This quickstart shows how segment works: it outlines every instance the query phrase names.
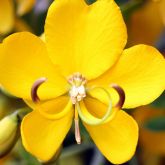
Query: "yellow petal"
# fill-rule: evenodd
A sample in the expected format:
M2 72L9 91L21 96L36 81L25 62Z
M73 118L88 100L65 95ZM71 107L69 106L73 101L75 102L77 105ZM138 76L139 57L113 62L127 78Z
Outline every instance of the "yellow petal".
M37 0L19 0L15 1L17 2L17 13L20 17L21 16L25 14L31 10L34 5L36 1Z
M118 108L113 108L110 99L108 104L105 104L100 101L96 99L91 97L88 97L83 100L83 101L78 104L76 104L76 110L78 111L79 115L79 116L86 124L93 125L98 125L109 122L109 121L113 120L116 114L119 110Z
M14 5L12 0L1 0L0 3L0 35L7 33L11 31L14 25Z
M45 34L43 32L40 36L40 37L45 43Z
M53 157L56 151L57 151L71 126L72 122L73 114L73 110L69 109L72 110L64 117L58 120L48 120L43 117L38 113L34 111L26 116L25 117L21 125L21 132L24 148L25 146L26 150L39 159L43 161L47 161Z
M49 54L53 62L61 67L62 72L66 75L72 74L74 72L79 72L83 74L87 79L91 79L97 77L111 67L118 58L122 51L125 45L127 37L126 29L119 7L115 4L114 0L99 0L91 5L89 6L82 0L56 0L51 6L48 12L48 15L46 20L45 33L46 42Z
M84 123L85 126L93 140L96 144L99 149L107 159L111 162L115 164L121 164L131 159L135 151L138 139L138 127L136 123L133 119L133 118L123 111L122 110L118 112L113 120L105 124L100 125L96 126L91 126Z
M147 104L153 101L158 97L159 97L165 88L165 60L163 56L154 48L149 46L143 45L139 45L135 46L125 50L119 60L113 68L97 79L93 81L90 82L92 83L88 85L96 84L109 86L112 83L116 83L124 89L126 96L126 98L124 106L126 108L131 108ZM115 96L111 91L112 97L115 101ZM104 100L104 96L100 95L99 97Z
M61 118L67 114L69 110L69 106L71 108L73 105L69 97L67 96L60 96L54 99L49 100L41 101L38 103L34 103L33 101L29 100L24 100L27 105L33 109L35 109L37 111L43 116L48 119L51 119L52 120Z
M83 104L80 104L84 106L85 104L86 109L95 117L100 118L102 118L106 113L107 109L107 105L104 103L98 100L91 97L87 97L84 99L84 105ZM85 113L86 110L83 110L85 108L80 107L83 109L81 110Z
M31 94L31 88L33 84L38 78L45 77L49 80L40 86L38 94L41 99L47 99L52 98L58 96L62 94L66 91L66 80L62 77L58 75L58 71L48 58L46 48L44 42L40 38L35 36L30 33L26 32L20 32L22 33L17 33L10 36L6 38L1 46L0 53L0 78L2 86L8 91L12 94L18 97L29 99L31 99L30 92Z
M42 106L44 109L45 110L51 113L55 113L55 112L57 113L61 111L67 103L69 101L69 97L67 96L60 96L54 99L50 100L48 100L40 101L39 103L35 103L31 100L25 100L24 98L25 103L29 105L28 106L32 108L32 109L36 109L38 106ZM53 108L56 107L56 110Z

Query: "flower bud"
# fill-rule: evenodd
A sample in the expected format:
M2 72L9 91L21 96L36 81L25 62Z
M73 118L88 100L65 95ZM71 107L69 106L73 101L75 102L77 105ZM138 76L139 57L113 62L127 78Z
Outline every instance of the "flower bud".
M0 121L0 157L4 156L6 153L12 149L16 142L18 137L19 122L18 120L17 113L13 113L15 114L12 114L8 116L7 116Z

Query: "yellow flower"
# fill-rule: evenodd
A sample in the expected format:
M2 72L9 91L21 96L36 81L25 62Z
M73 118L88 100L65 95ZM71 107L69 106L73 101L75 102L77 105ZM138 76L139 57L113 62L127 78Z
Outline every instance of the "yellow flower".
M1 0L0 3L0 35L3 34L9 33L13 28L15 23L15 16L14 5L14 1L12 0ZM16 0L17 4L17 13L20 17L21 16L29 11L33 6L35 2L35 0Z
M14 95L24 99L34 110L25 117L21 125L21 133L24 146L31 154L44 161L49 160L55 153L61 144L71 126L73 118L75 119L75 134L77 143L81 143L81 139L78 120L80 118L95 143L108 160L116 164L119 164L129 160L135 152L138 138L138 128L136 123L131 116L119 109L123 105L124 108L131 108L150 103L155 99L163 92L165 85L165 61L163 57L155 48L144 45L138 45L123 51L127 38L126 28L119 8L113 0L100 0L89 6L82 0L57 0L50 5L45 25L45 43L39 38L27 32L16 33L6 38L1 46L0 53L0 81L5 88ZM125 103L123 97L126 96ZM111 85L115 83L119 85Z

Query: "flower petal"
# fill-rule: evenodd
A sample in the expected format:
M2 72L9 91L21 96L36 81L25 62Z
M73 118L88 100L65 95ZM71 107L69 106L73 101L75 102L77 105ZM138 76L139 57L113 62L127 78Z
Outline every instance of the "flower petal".
M14 25L14 5L12 1L13 0L1 0L0 3L0 34L4 34L10 32L10 29L11 31Z
M138 139L138 127L136 123L131 116L130 116L126 113L124 111L120 110L116 115L114 119L108 123L96 126L94 126L88 125L84 123L85 126L93 140L96 144L97 146L106 158L111 162L115 164L121 164L131 159L135 151Z
M50 7L46 21L45 32L46 42L48 49L49 54L51 58L54 63L59 65L64 75L69 75L74 73L72 72L79 72L85 76L88 80L94 78L98 76L104 72L113 65L118 58L122 51L125 45L127 37L126 29L119 7L115 4L114 0L99 0L91 5L89 6L82 0L56 0Z
M48 119L53 120L61 118L66 115L73 105L69 97L67 96L60 96L54 99L42 101L41 101L37 103L32 102L34 101L28 100L24 100L27 105L33 109L37 111L43 116Z
M57 113L61 111L67 103L69 101L69 97L67 96L60 96L54 99L41 101L37 103L35 103L31 100L25 100L24 98L25 103L30 107L33 109L35 109L40 106L42 106L45 111L46 109L46 112L53 113ZM55 108L56 106L56 110Z
M101 101L91 97L88 97L84 99L84 109L82 106L81 108L84 113L85 113L86 110L88 110L90 114L94 116L94 117L101 118L106 114L107 108L107 104L102 102ZM114 111L113 109L112 113ZM90 116L87 117L90 118Z
M39 38L27 32L20 32L22 33L17 33L10 36L6 38L1 46L0 53L0 78L2 86L8 91L12 94L18 97L29 99L31 99L30 95L32 86L36 80L42 77L47 77L48 81L41 85L41 86L38 90L38 94L41 99L47 99L55 97L60 95L66 92L66 87L67 83L65 79L58 74L58 71L48 58L46 48L44 42Z
M72 122L73 114L73 110L71 110L66 116L58 120L49 120L43 117L36 111L34 111L29 114L24 118L22 123L21 126L21 132L24 148L25 146L26 150L35 156L39 159L43 161L47 161L51 159L59 148L63 141L67 133L71 126Z
M138 45L136 46L135 46L125 50L116 65L106 73L93 81L89 82L89 86L94 84L105 85L110 85L111 83L115 83L122 87L124 89L126 96L126 98L124 106L126 108L131 108L147 104L153 101L158 97L159 97L165 88L165 60L163 56L154 48L146 45ZM115 96L112 91L112 97L115 101ZM100 99L104 99L104 96L100 95Z

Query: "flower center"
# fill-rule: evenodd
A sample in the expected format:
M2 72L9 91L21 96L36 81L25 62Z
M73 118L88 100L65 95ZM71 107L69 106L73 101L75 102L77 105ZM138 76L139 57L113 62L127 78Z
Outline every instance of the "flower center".
M119 96L119 100L115 106L112 105L112 102L111 97L109 92L106 88L97 86L89 88L86 90L85 86L87 82L87 80L80 73L76 73L74 74L68 78L68 82L71 86L69 90L69 94L71 99L66 106L63 111L62 111L57 114L50 114L44 111L44 107L42 107L42 104L39 104L40 100L39 96L37 95L37 91L41 84L45 83L47 79L48 78L42 77L36 80L32 86L31 91L31 97L34 103L35 103L38 104L38 107L36 110L47 119L53 119L53 120L61 118L66 115L71 108L71 106L73 106L75 111L74 119L75 123L75 138L77 142L77 144L81 144L81 137L79 123L79 117L86 123L90 125L97 125L105 123L113 119L117 111L121 109L124 103L125 99L125 93L123 89L119 86L116 84L111 84L109 87L113 88L118 94ZM98 118L94 116L88 111L83 102L79 102L87 95L94 98L91 93L92 90L100 90L106 94L109 101L108 105L107 106L107 110L105 114L102 118ZM83 108L83 112L82 110L81 108Z
M79 73L76 73L72 75L68 78L68 81L71 86L71 88L69 92L70 97L73 104L77 104L76 103L81 101L85 96L86 98L86 92L85 85L87 81L85 78L86 77L81 76L83 75Z

